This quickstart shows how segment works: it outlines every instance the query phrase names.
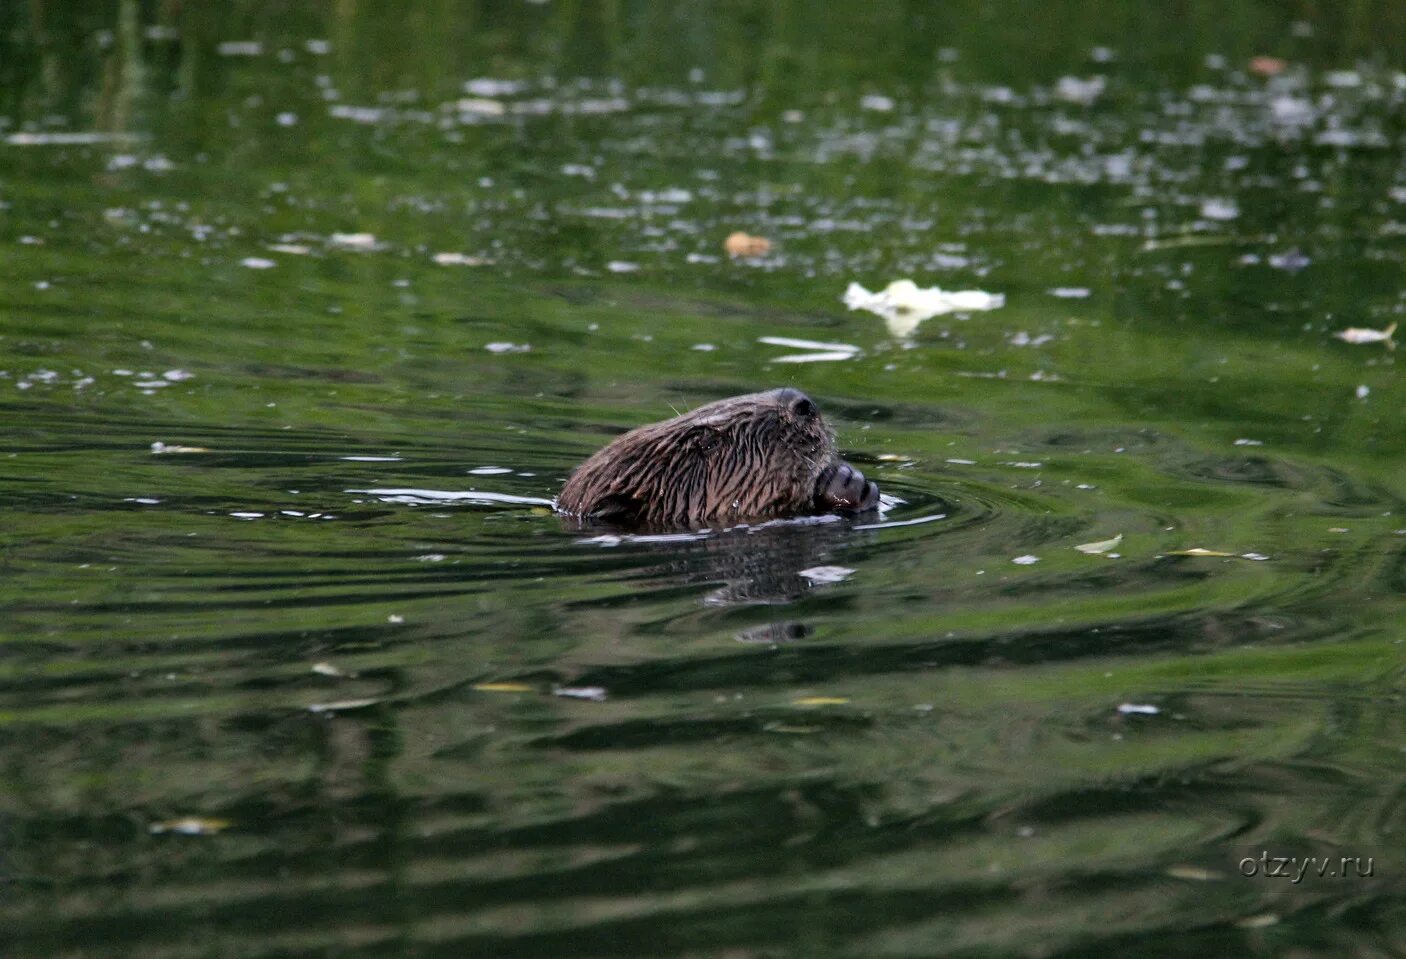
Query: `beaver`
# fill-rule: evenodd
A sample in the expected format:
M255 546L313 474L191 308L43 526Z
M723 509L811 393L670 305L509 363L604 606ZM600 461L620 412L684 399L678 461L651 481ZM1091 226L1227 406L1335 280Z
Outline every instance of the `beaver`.
M879 504L879 488L837 454L833 436L812 399L797 389L783 388L720 400L663 422L642 426L616 439L580 465L562 488L556 507L567 514L617 525L656 528L696 528L819 513L869 511Z

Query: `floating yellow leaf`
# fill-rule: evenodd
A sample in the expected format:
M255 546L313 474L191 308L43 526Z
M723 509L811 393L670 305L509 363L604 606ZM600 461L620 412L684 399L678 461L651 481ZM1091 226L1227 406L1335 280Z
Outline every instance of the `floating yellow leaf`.
M793 701L793 705L800 706L812 706L841 705L848 704L851 700L847 697L825 696L811 696L797 699Z
M1121 542L1124 535L1120 533L1107 540L1076 545L1074 548L1079 551L1088 554L1099 554L1109 552L1117 547Z
M1237 555L1233 553L1216 550L1211 550L1197 547L1183 550L1177 550L1169 551L1167 555L1177 556L1196 557L1231 558Z
M725 239L723 246L726 253L732 257L758 257L767 254L771 248L771 242L766 238L759 236L753 236L741 231L735 231Z
M1282 58L1268 55L1259 55L1251 58L1248 65L1250 72L1262 77L1272 77L1284 72L1288 66L1288 62Z
M534 692L534 688L526 684L511 682L487 682L474 684L471 688L477 691L486 692L509 693L527 693Z

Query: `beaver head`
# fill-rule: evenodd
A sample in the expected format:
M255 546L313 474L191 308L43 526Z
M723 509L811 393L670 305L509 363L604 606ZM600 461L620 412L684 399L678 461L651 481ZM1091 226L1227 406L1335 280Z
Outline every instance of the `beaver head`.
M640 427L620 437L585 461L572 475L558 496L557 508L574 515L620 524L656 527L698 527L842 510L857 511L878 506L878 487L838 456L832 435L813 400L797 389L784 388L721 400L663 422Z

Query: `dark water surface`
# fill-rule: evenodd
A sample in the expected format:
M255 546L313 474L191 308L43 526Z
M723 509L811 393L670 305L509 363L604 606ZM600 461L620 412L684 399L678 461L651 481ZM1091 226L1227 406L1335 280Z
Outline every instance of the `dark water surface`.
M1303 22L1273 4L862 4L857 12L790 3L33 3L0 6L0 954L17 957L354 956L1397 956L1406 954L1406 394L1391 347L1334 338L1343 328L1385 329L1406 313L1406 79L1401 6L1345 2ZM898 501L880 523L786 523L701 536L634 538L569 529L548 508L569 468L617 432L715 398L783 384L807 389L832 419L846 454ZM874 290L903 279L1005 295L999 310L935 316L903 336L840 301L851 280ZM731 261L721 239L736 229L771 239L767 255ZM1302 879L1268 878L1262 854L1295 858Z

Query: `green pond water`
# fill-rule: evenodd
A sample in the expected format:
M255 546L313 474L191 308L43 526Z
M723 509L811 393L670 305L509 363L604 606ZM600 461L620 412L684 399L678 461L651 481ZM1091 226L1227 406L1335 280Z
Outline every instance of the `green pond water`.
M1406 954L1406 391L1390 344L1337 339L1343 329L1385 330L1406 312L1406 9L1397 4L594 2L30 2L0 3L0 954L19 957L550 956L1398 956ZM621 431L718 398L779 386L804 388L831 420L844 453L893 499L883 517L654 538L570 528L549 507L571 467ZM901 279L1005 296L999 309L935 316L900 335L841 296ZM772 241L764 256L729 259L722 240L737 229Z

